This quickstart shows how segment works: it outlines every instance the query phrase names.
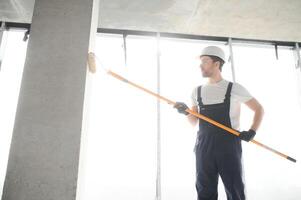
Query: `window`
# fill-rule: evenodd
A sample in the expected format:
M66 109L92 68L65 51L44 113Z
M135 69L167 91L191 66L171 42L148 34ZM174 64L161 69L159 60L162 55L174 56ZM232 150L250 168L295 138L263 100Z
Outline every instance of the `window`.
M251 93L256 98L260 101L265 110L265 114L263 122L259 131L255 139L275 149L294 157L300 152L299 147L300 135L301 129L300 125L301 111L301 106L298 95L300 91L300 87L297 82L297 72L295 69L293 51L289 49L278 49L279 58L277 61L274 49L270 47L238 46L234 47L237 81L244 85ZM297 199L301 197L299 192L301 188L300 180L301 172L297 168L298 164L291 163L272 153L262 149L256 145L244 143L245 176L248 195L250 199ZM242 128L249 128L251 120L250 112L244 108L241 116Z
M98 71L93 78L92 85L89 119L89 132L87 136L87 145L84 182L83 195L83 199L146 199L153 200L155 192L156 158L156 132L157 128L156 113L156 99L147 95L140 91L108 75L98 67ZM156 44L153 38L128 36L127 39L127 65L125 67L123 47L123 40L121 36L100 35L97 39L96 54L99 58L105 67L123 75L130 80L140 84L152 90L156 90L156 48Z
M3 53L3 60L1 65L0 78L0 91L1 95L0 102L0 128L1 132L0 147L0 189L0 196L2 196L2 192L6 171L11 140L13 129L18 98L25 59L27 44L28 43L23 41L24 32L16 31L11 31L7 32L4 32L3 39L2 47Z
M92 92L89 117L89 131L87 137L87 144L84 191L82 199L140 199L154 199L156 190L156 149L157 123L157 99L129 85L107 75L99 69L92 81ZM261 142L293 157L297 155L300 129L298 125L301 115L301 105L298 99L298 81L294 67L294 60L290 49L279 48L279 61L275 57L275 52L273 48L266 46L259 47L237 44L233 46L236 75L236 80L245 87L261 102L265 109L265 117L256 139ZM196 198L195 184L195 159L193 151L196 135L196 128L191 127L183 115L179 115L173 107L162 102L161 111L162 169L161 173L162 183L162 199L171 199L175 200ZM253 144L243 143L245 178L248 199L268 199L300 199L300 182L301 172L297 170L298 165L290 162ZM182 101L190 104L190 98L193 88L205 81L201 75L197 58L202 48L210 44L221 46L227 51L225 44L211 42L161 38L160 43L160 65L161 83L160 87L161 95L173 101ZM141 85L155 92L157 88L156 37L127 36L127 67L124 62L123 39L121 35L100 34L97 40L97 46L96 53L104 66L122 75L129 80ZM248 129L252 121L252 112L242 105L241 122L241 129ZM223 75L225 79L232 80L231 66L228 62L223 68ZM223 186L220 180L219 189L219 195L221 199L226 198Z

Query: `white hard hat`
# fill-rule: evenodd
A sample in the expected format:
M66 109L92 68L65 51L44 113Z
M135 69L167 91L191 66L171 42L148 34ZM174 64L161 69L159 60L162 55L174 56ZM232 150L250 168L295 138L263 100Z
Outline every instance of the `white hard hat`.
M220 48L216 46L209 46L205 48L204 48L201 53L200 57L203 56L215 56L220 58L225 62L226 62L225 55L224 51Z

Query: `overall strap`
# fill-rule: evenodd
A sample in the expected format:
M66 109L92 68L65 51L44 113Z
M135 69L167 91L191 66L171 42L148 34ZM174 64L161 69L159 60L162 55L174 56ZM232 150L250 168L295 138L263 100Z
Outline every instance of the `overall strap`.
M202 85L198 87L197 90L197 98L198 104L199 106L203 106L203 104L201 94Z
M229 82L226 93L225 97L224 102L229 101L230 103L231 92L233 84L232 82Z

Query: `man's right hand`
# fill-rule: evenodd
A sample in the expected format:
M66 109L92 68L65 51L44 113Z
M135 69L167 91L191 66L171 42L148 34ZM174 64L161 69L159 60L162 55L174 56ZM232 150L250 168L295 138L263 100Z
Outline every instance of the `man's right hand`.
M189 109L187 105L185 103L181 102L176 102L176 105L175 103L174 108L176 108L179 113L187 115L190 114L186 111L184 110Z

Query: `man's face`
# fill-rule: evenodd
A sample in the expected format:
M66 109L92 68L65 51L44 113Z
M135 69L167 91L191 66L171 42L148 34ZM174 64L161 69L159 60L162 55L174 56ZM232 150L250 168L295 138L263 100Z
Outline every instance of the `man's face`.
M213 62L213 60L208 56L201 56L200 58L201 62L200 66L202 73L203 77L210 77L217 71L215 70L219 70L218 68L218 64L217 62Z

